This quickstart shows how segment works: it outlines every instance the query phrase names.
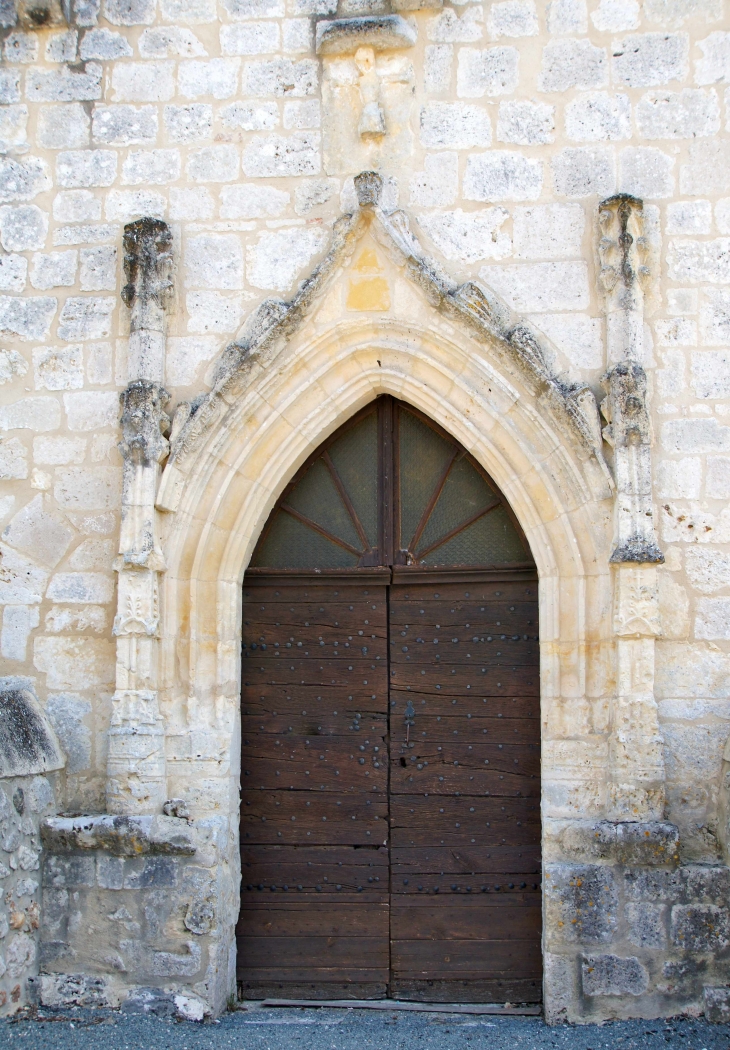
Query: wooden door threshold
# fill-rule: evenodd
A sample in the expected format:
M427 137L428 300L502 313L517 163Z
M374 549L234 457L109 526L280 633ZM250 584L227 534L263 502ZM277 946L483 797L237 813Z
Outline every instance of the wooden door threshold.
M508 1015L539 1016L543 1013L540 1005L487 1004L414 1002L394 1000L306 1000L269 998L261 1001L260 1007L328 1008L337 1009L358 1009L388 1011L400 1011L473 1015Z

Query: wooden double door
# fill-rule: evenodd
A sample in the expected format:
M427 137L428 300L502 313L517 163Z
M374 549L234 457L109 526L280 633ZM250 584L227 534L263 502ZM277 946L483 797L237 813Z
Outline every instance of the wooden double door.
M378 401L334 436L307 462L277 504L244 582L241 814L242 905L238 929L238 978L243 997L330 998L395 997L436 1001L538 1002L541 998L540 765L537 581L528 548L494 484L454 441L409 407L387 398ZM491 563L458 562L473 549L490 551ZM452 506L438 507L446 492Z

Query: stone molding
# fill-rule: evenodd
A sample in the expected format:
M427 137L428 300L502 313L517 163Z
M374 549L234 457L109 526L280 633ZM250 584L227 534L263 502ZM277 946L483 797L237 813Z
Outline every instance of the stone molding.
M75 817L48 817L41 823L41 838L44 848L50 853L58 854L83 850L103 850L116 857L132 857L155 854L173 854L191 856L197 852L187 820L167 816L123 816L100 815Z
M386 51L413 47L417 41L417 30L398 14L386 14L318 21L316 31L316 54L329 55L352 54L362 47L370 48L376 51Z

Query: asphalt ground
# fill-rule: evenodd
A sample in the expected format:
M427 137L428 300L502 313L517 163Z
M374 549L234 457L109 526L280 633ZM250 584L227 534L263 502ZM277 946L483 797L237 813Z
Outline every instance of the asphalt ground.
M475 1016L338 1009L262 1008L250 1003L247 1010L229 1013L218 1020L199 1023L130 1015L100 1010L42 1010L47 1019L16 1018L0 1022L0 1046L38 1050L483 1050L664 1050L668 1045L686 1050L730 1050L730 1026L711 1025L701 1020L640 1021L612 1022L601 1025L547 1027L540 1018Z

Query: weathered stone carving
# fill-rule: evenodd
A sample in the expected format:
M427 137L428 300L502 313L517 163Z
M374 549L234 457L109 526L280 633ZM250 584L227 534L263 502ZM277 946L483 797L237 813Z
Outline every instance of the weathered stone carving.
M644 369L644 284L648 275L643 202L624 193L601 203L598 216L602 235L598 247L601 266L599 281L605 295L608 369L601 382L606 395L600 407L607 424L602 435L613 450L616 490L614 548L609 561L616 566L614 577L614 631L616 635L616 690L611 715L609 813L619 820L644 820L662 817L664 804L664 773L662 743L654 694L655 638L660 632L656 571L653 566L664 561L656 539L652 498L651 428L646 373Z
M122 299L130 309L129 377L154 380L162 376L164 364L164 345L165 311L171 297L173 288L172 277L172 234L166 223L159 219L142 218L124 226L124 269L127 282L122 291Z
M641 365L631 360L624 360L613 366L602 379L602 385L607 394L601 405L601 410L609 425L602 431L606 440L614 449L614 468L617 490L616 515L616 543L610 562L662 563L664 559L656 540L652 499L651 428L647 404L647 376Z
M316 37L316 50L318 54L328 55L339 54L353 54L360 48L369 48L375 51L393 50L413 47L417 39L417 31L399 15L387 14L384 15L368 15L350 18L340 18L330 21L321 21L317 24Z
M365 171L358 174L353 180L360 208L368 208L377 207L380 203L383 187L383 181L382 177L379 173L372 171Z
M342 216L335 224L330 250L289 303L278 299L264 300L247 321L235 341L222 352L215 370L212 390L192 403L179 406L173 426L171 449L157 496L158 510L175 511L184 475L181 470L185 457L191 455L207 430L225 410L225 393L261 355L271 354L299 327L315 300L322 295L336 272L349 260L357 241L367 228L379 239L434 307L468 329L475 338L497 352L509 368L518 371L554 418L571 433L581 456L595 460L604 496L614 484L603 456L596 401L590 388L557 375L551 366L555 355L544 336L525 322L515 317L507 305L492 291L472 281L459 286L422 248L403 210L387 213L381 207L383 177L375 171L362 171L354 180L360 211Z
M601 381L607 396L600 407L609 425L603 431L605 440L614 447L614 471L617 489L616 512L616 540L611 562L659 563L664 560L657 543L653 521L651 459L652 436L647 401L647 381L644 369L644 297L642 285L648 275L646 240L643 233L643 202L629 195L617 195L601 203L599 211L599 222L602 233L598 249L601 262L600 282L606 298L608 370Z
M160 384L140 378L131 381L120 397L122 412L121 418L122 440L118 446L123 459L123 485L120 554L123 563L162 569L162 554L155 537L154 516L154 495L156 488L159 464L167 454L169 445L163 433L169 426L169 418L164 410L169 400L169 395Z
M158 812L165 798L164 729L157 702L157 638L159 631L159 573L164 570L164 559L157 535L155 501L160 464L170 450L165 434L171 422L165 411L169 396L162 385L164 374L165 310L171 295L172 240L168 226L159 220L145 218L126 225L124 235L126 284L121 295L130 309L129 384L121 396L123 483L119 554L114 566L119 573L117 609L113 630L117 638L117 678L109 738L107 801L110 812Z
M643 201L622 193L603 201L599 208L599 223L602 235L598 247L600 263L599 281L606 296L608 359L610 363L629 357L641 363L644 357L643 338L643 286L649 274L646 266L647 246L643 231Z
M372 136L380 136L386 133L385 113L381 101L380 79L375 69L375 54L372 47L360 47L355 54L355 63L360 75L358 84L362 103L362 107L358 124L358 131L361 137Z

